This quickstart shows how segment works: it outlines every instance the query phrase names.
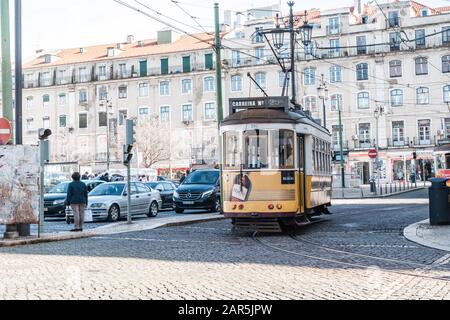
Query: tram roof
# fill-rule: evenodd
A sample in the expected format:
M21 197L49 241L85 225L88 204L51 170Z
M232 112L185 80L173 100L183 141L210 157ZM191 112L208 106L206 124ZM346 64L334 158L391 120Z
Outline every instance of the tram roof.
M273 109L263 108L265 109L250 109L238 112L231 115L223 120L221 126L234 125L244 124L259 123L267 123L271 124L276 123L286 123L295 125L300 123L310 125L329 134L328 130L327 130L305 115L295 112L284 112L279 110Z

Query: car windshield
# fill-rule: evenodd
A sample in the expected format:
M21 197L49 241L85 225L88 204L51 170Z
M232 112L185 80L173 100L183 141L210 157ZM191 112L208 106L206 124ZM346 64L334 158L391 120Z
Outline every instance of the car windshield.
M89 195L90 196L121 196L125 187L125 184L103 184L94 189Z
M62 183L56 186L49 191L50 194L60 194L67 193L68 188L69 184L69 182L65 183Z
M219 172L213 171L196 171L187 177L187 178L183 184L187 185L194 184L203 184L208 185L215 184L217 181L219 177Z

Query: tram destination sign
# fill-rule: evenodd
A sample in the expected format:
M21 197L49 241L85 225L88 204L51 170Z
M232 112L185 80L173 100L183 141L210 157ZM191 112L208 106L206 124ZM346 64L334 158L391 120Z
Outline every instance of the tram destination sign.
M287 112L289 109L289 97L257 97L253 98L234 98L230 99L230 114L233 114L242 111L250 109L277 109L281 111Z

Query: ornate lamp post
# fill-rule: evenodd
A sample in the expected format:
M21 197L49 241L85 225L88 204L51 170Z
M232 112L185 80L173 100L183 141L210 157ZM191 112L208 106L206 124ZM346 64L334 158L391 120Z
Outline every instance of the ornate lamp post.
M322 73L321 78L321 82L318 88L318 93L319 99L321 99L323 103L323 127L325 128L327 127L326 114L326 101L330 100L329 99L329 91L326 83L324 80L324 76Z

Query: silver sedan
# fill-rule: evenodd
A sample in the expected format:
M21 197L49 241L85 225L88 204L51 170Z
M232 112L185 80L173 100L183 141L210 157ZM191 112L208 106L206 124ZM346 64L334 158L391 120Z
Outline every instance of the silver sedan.
M125 182L114 182L112 183L106 183L99 186L89 193L87 210L91 210L92 214L93 220L107 220L111 222L115 222L128 216L127 197L127 186ZM132 182L131 187L131 216L144 215L151 217L156 217L163 206L159 191L152 190L142 183L136 182ZM68 223L73 219L73 213L69 209L67 216Z

